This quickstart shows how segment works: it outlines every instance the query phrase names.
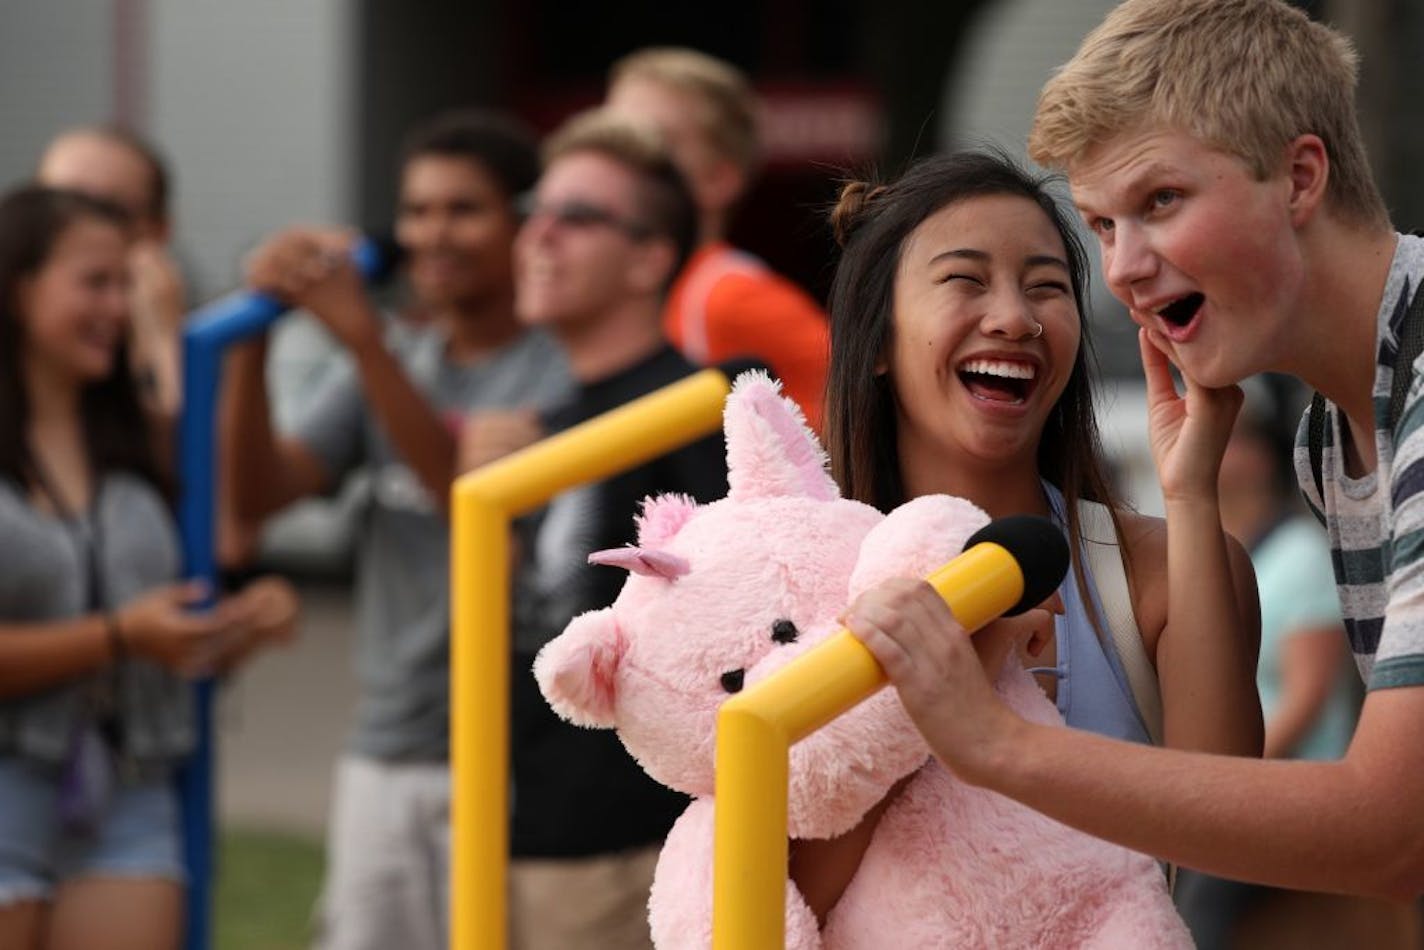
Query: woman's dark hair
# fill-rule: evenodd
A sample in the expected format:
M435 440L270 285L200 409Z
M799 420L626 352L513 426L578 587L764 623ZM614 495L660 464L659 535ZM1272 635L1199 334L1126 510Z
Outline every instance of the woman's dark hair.
M19 312L22 282L42 270L62 234L79 221L94 220L128 232L130 222L124 211L113 204L79 193L28 185L0 197L0 476L9 477L22 486L32 486L36 471L27 440L27 425L31 410L21 362L25 351L24 325ZM160 488L166 488L153 452L153 442L129 362L126 344L120 344L109 376L84 388L80 406L88 459L96 474L119 470L131 471Z
M923 221L947 206L970 198L1005 195L1022 197L1041 207L1060 235L1068 258L1072 291L1080 316L1081 342L1067 384L1045 422L1036 457L1040 475L1062 491L1076 577L1081 591L1085 585L1078 556L1081 534L1076 502L1082 498L1115 507L1093 409L1091 375L1096 365L1086 317L1087 256L1068 216L1046 189L1048 179L1029 175L1006 156L992 151L962 151L921 159L893 184L847 183L830 218L843 252L830 293L831 351L824 430L833 472L845 495L886 511L906 501L897 452L898 434L894 390L888 374L875 371L889 352L893 327L894 286L904 243Z

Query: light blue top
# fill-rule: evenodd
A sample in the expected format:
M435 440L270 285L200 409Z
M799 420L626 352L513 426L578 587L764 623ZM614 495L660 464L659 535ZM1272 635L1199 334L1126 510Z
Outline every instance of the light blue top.
M1115 738L1150 744L1150 735L1133 698L1128 680L1105 624L1102 638L1096 631L1078 589L1074 574L1070 569L1059 589L1065 608L1064 614L1056 618L1057 675L1059 680L1056 700L1059 711L1069 726ZM1080 541L1079 559L1097 616L1104 617L1095 582ZM1044 485L1057 523L1066 529L1062 493L1045 481Z
M1328 540L1318 523L1302 515L1279 525L1255 546L1250 554L1259 587L1261 612L1261 640L1257 682L1264 714L1268 721L1277 710L1281 696L1281 656L1287 639L1302 633L1343 627L1332 567ZM1312 728L1291 751L1291 757L1306 759L1336 759L1342 756L1353 733L1357 700L1350 678L1353 674L1347 667L1335 683Z

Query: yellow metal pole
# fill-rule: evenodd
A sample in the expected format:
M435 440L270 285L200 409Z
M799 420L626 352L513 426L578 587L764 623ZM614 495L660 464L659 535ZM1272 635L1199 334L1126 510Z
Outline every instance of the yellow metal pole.
M788 872L787 825L788 737L780 727L757 710L737 706L725 702L718 716L717 791L715 801L713 950L742 950L784 947L784 894ZM735 834L721 834L723 827L735 828Z
M451 585L453 630L451 754L452 774L457 777L452 792L452 881L460 897L449 904L452 947L506 947L505 867L508 850L509 586L509 517L497 501L480 492L478 482L470 482L456 489L452 514L454 528Z
M679 448L720 428L729 382L719 370L709 369L697 373L479 469L459 479L454 490L458 493L463 485L477 485L479 491L503 507L512 516L534 510L569 488L602 480Z
M784 913L788 855L787 826L787 772L790 746L873 694L887 681L873 655L848 631L841 630L767 679L723 702L718 714L714 847L713 950L780 950L784 945ZM1023 575L1012 555L998 544L980 543L936 571L927 580L946 601L963 629L972 633L1014 606L1023 594Z
M451 629L451 706L452 817L451 946L455 950L504 950L506 943L509 759L509 525L512 517L535 509L569 488L602 480L667 453L719 429L730 382L720 370L707 369L457 479L452 489Z

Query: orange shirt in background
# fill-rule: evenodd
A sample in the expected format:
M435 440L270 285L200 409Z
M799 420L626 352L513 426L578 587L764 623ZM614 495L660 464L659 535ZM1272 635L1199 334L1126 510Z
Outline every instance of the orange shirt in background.
M829 329L826 314L809 294L755 257L723 243L715 242L701 246L692 256L670 290L664 315L664 330L670 342L692 362L705 365L736 357L753 357L766 364L783 383L784 391L799 404L813 430L820 431L829 354Z

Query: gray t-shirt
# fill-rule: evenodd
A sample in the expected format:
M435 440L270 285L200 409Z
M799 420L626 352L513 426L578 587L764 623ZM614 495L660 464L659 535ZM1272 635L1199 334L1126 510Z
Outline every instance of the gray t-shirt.
M94 511L80 523L68 521L32 506L24 488L0 476L0 624L42 623L80 617L101 607L115 610L146 591L176 580L182 566L173 518L159 494L146 481L126 473L109 473L99 483ZM182 756L194 741L190 686L153 664L133 656L123 660L114 678L116 710L122 723L123 753L144 763L168 763ZM40 692L0 703L0 753L21 755L43 763L64 762L94 693L95 678L111 675L105 671ZM99 591L91 589L90 547L97 552Z
M1318 494L1310 460L1308 412L1298 431L1295 458L1298 480L1308 504L1327 529L1344 625L1358 669L1371 690L1424 685L1424 355L1416 359L1405 403L1397 420L1391 420L1389 411L1402 333L1414 296L1424 282L1424 238L1400 234L1376 316L1376 361L1372 397L1375 427L1376 470L1356 479L1347 474L1343 454L1347 422L1337 406L1327 403L1320 475L1325 497Z
M365 403L358 376L351 365L338 365L325 377L291 432L322 461L336 480L359 466L367 467L372 485L357 525L357 672L361 690L351 748L358 754L386 760L445 760L448 756L449 650L448 524L415 475L400 458ZM531 331L479 363L460 365L445 359L446 339L441 330L393 330L389 345L412 380L441 416L455 423L467 413L482 409L525 407L543 409L561 400L570 389L570 377L562 354L547 336Z

